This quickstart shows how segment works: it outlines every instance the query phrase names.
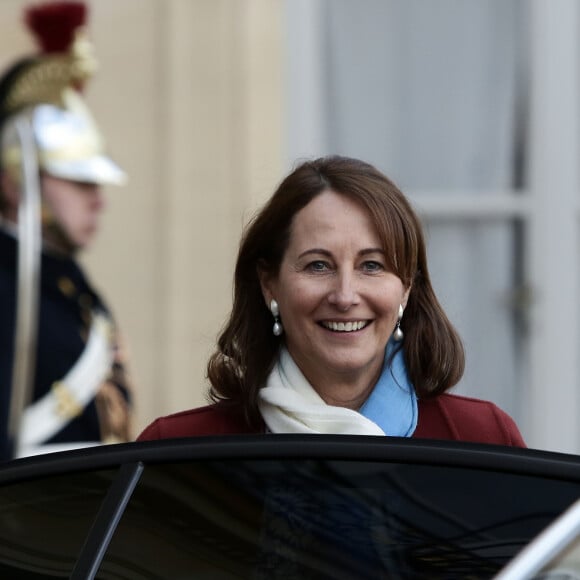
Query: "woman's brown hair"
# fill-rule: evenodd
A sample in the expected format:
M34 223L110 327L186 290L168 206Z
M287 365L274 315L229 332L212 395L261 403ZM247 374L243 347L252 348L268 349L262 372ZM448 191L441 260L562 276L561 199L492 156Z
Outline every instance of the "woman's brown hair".
M294 216L320 193L331 190L361 204L370 214L384 247L389 267L411 289L402 322L404 354L410 379L419 397L425 398L437 396L456 384L462 376L464 368L464 352L460 338L441 307L433 290L427 266L425 243L421 223L404 195L387 177L370 164L351 158L331 156L302 163L284 179L272 197L248 225L241 241L234 276L234 297L231 315L219 337L217 349L208 361L207 374L211 384L210 396L213 401L227 401L242 407L249 426L259 426L261 420L257 404L257 392L264 384L274 365L284 337L275 337L272 332L273 318L263 298L258 273L260 268L272 276L276 276L288 245Z

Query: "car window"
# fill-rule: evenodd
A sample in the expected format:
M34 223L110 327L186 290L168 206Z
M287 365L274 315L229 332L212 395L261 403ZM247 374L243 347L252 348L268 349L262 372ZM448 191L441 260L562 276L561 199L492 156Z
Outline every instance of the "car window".
M108 471L99 471L50 476L24 481L17 481L0 487L0 578L12 579L69 578L84 542L114 475Z
M580 498L547 527L514 558L508 564L493 580L580 580Z
M373 461L335 460L212 460L147 466L121 520L99 570L98 578L157 578L346 579L491 578L505 563L580 495L580 484L547 477L514 474L500 471Z

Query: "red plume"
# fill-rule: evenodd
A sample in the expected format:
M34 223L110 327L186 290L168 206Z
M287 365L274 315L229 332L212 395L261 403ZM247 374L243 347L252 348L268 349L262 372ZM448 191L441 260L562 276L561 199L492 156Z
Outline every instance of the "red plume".
M86 23L87 16L87 7L83 2L73 1L61 1L59 2L51 2L29 6L25 11L24 16L25 22L30 31L34 34L39 45L43 52L49 53L58 52L66 52L70 47L74 39L75 30Z

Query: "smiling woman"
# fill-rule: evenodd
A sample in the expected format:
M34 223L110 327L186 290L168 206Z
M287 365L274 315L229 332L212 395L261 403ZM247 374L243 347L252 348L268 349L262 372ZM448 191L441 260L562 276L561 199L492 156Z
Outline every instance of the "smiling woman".
M510 417L490 402L445 394L462 376L465 358L461 341L434 294L426 261L426 250L421 224L404 195L388 178L370 164L354 159L335 156L302 163L283 181L267 204L251 223L242 239L235 272L233 309L208 365L213 405L158 419L142 432L140 439L253 432L366 434L447 439L525 446L518 429Z

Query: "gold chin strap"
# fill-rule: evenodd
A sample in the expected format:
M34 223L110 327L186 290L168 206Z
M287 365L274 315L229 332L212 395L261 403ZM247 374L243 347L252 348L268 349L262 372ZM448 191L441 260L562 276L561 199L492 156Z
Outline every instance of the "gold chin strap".
M46 243L48 248L52 245L57 246L58 250L68 255L73 255L79 249L70 239L65 230L55 216L49 204L41 197L41 214L40 214L42 230L42 238Z
M52 211L46 202L41 198L41 220L42 228L49 227L56 223L56 219L53 214Z

